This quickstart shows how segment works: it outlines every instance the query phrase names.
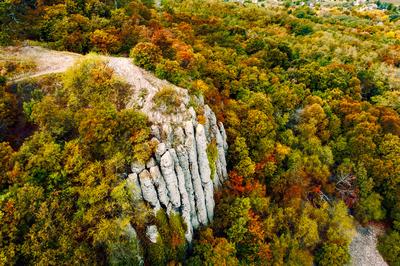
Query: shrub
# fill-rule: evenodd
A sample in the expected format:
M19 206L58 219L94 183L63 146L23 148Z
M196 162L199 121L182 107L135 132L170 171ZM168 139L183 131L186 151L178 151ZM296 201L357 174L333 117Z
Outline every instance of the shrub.
M400 245L399 247L400 239L400 233L397 231L392 231L381 238L379 239L378 248L379 252L381 253L385 260L389 265L394 266L399 266L400 264Z
M171 86L168 86L163 88L156 93L153 98L153 102L154 102L156 107L159 108L164 109L162 110L166 113L173 113L177 110L175 109L180 106L182 102L182 96L177 90L177 89Z
M130 53L130 57L132 57L135 64L146 69L147 70L154 70L156 65L161 59L162 55L161 51L158 46L148 42L143 42L139 43L132 49Z
M346 265L350 260L350 256L348 252L348 247L330 243L322 246L318 251L316 255L316 259L317 265L325 266L337 266Z
M216 162L218 158L218 151L215 140L214 139L208 144L207 149L207 155L209 163L211 170L211 177L213 180L216 170Z
M82 107L97 106L101 103L105 102L105 99L114 104L118 109L124 109L128 99L129 85L114 74L113 70L106 65L101 59L95 56L89 56L79 62L65 73L64 78L65 89L69 96L69 105L80 108Z
M314 31L312 26L305 20L301 20L299 21L295 21L291 23L292 32L297 36L303 36L312 34L313 32Z
M175 84L179 84L181 82L182 78L183 75L178 62L176 61L166 60L161 63L157 64L155 72L156 76L161 79L165 79Z
M8 58L4 61L0 62L0 76L8 77L12 77L29 72L34 71L36 68L36 63L31 60L22 60L18 58Z

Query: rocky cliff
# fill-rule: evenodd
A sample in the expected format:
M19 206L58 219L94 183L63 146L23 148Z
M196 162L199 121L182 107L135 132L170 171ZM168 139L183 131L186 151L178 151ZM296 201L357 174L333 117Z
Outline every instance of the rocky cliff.
M226 180L227 175L225 154L227 150L226 134L222 123L218 123L215 115L208 105L204 104L202 97L189 96L187 90L175 86L167 82L156 78L147 72L120 58L111 58L108 63L118 75L123 76L132 87L132 97L128 107L135 107L145 112L152 124L153 142L157 143L156 151L147 163L134 162L131 167L131 172L128 176L128 185L139 197L150 205L156 212L162 208L169 214L173 212L181 214L187 226L187 230L185 235L188 242L192 240L193 230L212 221L214 213L214 191ZM149 226L147 232L149 239L154 242L157 238L157 229L153 226Z

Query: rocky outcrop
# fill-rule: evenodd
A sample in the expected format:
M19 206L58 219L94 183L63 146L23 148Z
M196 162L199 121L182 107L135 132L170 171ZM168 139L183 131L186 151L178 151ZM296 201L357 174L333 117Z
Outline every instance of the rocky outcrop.
M199 123L194 115L190 115L191 119L174 126L175 128L160 125L152 128L153 136L157 139L158 145L154 154L146 164L136 162L132 164L132 173L128 175L129 183L139 187L140 198L147 202L156 212L162 208L169 214L174 211L180 213L187 226L185 237L190 242L193 236L193 231L201 225L206 225L213 220L215 204L214 199L214 190L224 182L227 177L225 153L226 142L224 128L218 125L214 114L207 105L205 109L206 121L204 125ZM207 148L212 142L216 144L218 155L215 165L216 170L213 177L207 154Z
M154 140L158 144L155 152L148 162L144 163L134 162L131 167L132 172L128 178L129 182L139 188L140 198L147 202L156 212L162 208L169 214L173 211L180 213L187 226L186 238L190 243L193 235L193 231L201 225L206 225L213 220L215 204L214 199L214 191L227 179L226 160L225 155L227 147L225 131L222 124L218 124L215 115L206 104L204 110L205 121L204 125L197 121L197 116L193 108L188 108L186 120L176 124L164 124L154 123L151 130ZM216 146L218 153L216 162L210 162L207 155L207 147L212 143ZM212 168L210 163L216 163ZM215 169L213 176L211 168Z
M205 202L204 192L201 181L199 171L197 156L196 140L195 140L193 123L190 121L185 123L185 131L187 137L185 141L185 147L188 154L189 164L190 173L192 177L192 183L194 190L195 201L197 216L198 220L201 225L206 225L208 221L207 216Z
M169 202L168 192L167 189L166 184L157 164L154 166L150 167L149 171L155 187L157 191L159 202L160 200L161 205L165 208L168 206Z
M136 162L132 164L129 183L139 187L141 198L145 201L156 211L162 208L169 214L173 212L180 213L187 226L186 239L191 242L193 230L212 221L214 214L214 191L227 179L226 161L225 156L227 149L226 135L222 123L218 123L215 115L209 106L205 105L203 98L188 95L187 90L175 86L163 80L158 79L149 73L135 66L129 61L119 58L109 58L108 65L114 70L116 74L122 76L131 86L132 96L127 107L134 107L139 109L147 115L151 124L151 133L153 137L153 142L158 143L156 150L151 159L145 163ZM174 106L168 106L168 100L164 105L160 100L158 92L165 89L178 100ZM215 161L210 162L207 153L209 145L216 147L218 156ZM198 121L197 115L203 115L205 119ZM197 114L195 109L205 111ZM193 105L199 107L193 109Z
M158 197L158 195L154 186L153 181L151 178L150 172L147 170L143 170L139 175L140 186L143 198L146 201L157 211L161 208L160 203Z
M198 158L199 171L202 185L204 192L205 201L208 219L211 221L213 220L214 206L214 200L213 193L214 193L212 180L211 179L211 172L206 150L207 146L206 136L204 127L202 124L198 124L196 128L196 142Z

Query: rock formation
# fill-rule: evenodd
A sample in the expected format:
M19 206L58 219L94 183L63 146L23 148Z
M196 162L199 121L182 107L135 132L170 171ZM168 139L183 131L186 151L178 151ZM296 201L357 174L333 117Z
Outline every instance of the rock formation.
M135 107L143 111L148 117L152 124L151 129L153 140L157 145L155 153L147 163L134 162L131 166L131 173L128 173L128 180L129 188L134 190L137 199L142 199L150 205L156 212L162 208L169 214L173 212L180 213L187 226L186 236L187 242L192 240L193 230L212 221L214 214L214 191L226 180L227 175L225 154L227 150L226 135L222 123L218 123L215 115L211 109L206 105L201 97L189 96L187 90L175 86L165 81L159 80L147 72L129 63L119 60L110 59L109 65L132 86L132 98L127 107ZM160 91L167 88L180 100L174 107L167 106L168 102L163 105L159 100L157 105L155 99ZM218 152L217 160L210 162L208 158L207 149L209 145L215 145ZM154 236L155 232L153 226L150 231L148 235ZM197 118L198 114L204 116L201 122ZM197 114L192 105L196 106Z
M193 230L212 221L214 213L214 190L224 182L227 177L225 153L226 143L224 128L217 124L214 113L205 105L206 125L199 123L195 117L185 121L180 125L176 125L171 134L172 128L159 125L156 130L153 125L153 134L159 143L155 153L147 163L143 164L136 162L131 165L131 172L128 176L129 183L139 188L136 193L156 211L163 207L168 214L172 211L180 213L187 226L186 238L189 243L192 239ZM218 157L215 163L215 174L211 177L210 163L207 156L207 147L213 140L216 144L218 152Z

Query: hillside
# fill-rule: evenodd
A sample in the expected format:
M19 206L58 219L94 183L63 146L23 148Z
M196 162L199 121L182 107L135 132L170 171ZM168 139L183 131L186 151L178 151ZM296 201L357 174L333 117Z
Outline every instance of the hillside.
M381 2L351 3L276 2L270 5L211 0L154 1L10 1L0 4L0 98L0 264L15 265L91 264L99 265L399 265L400 169L400 11L396 6Z

